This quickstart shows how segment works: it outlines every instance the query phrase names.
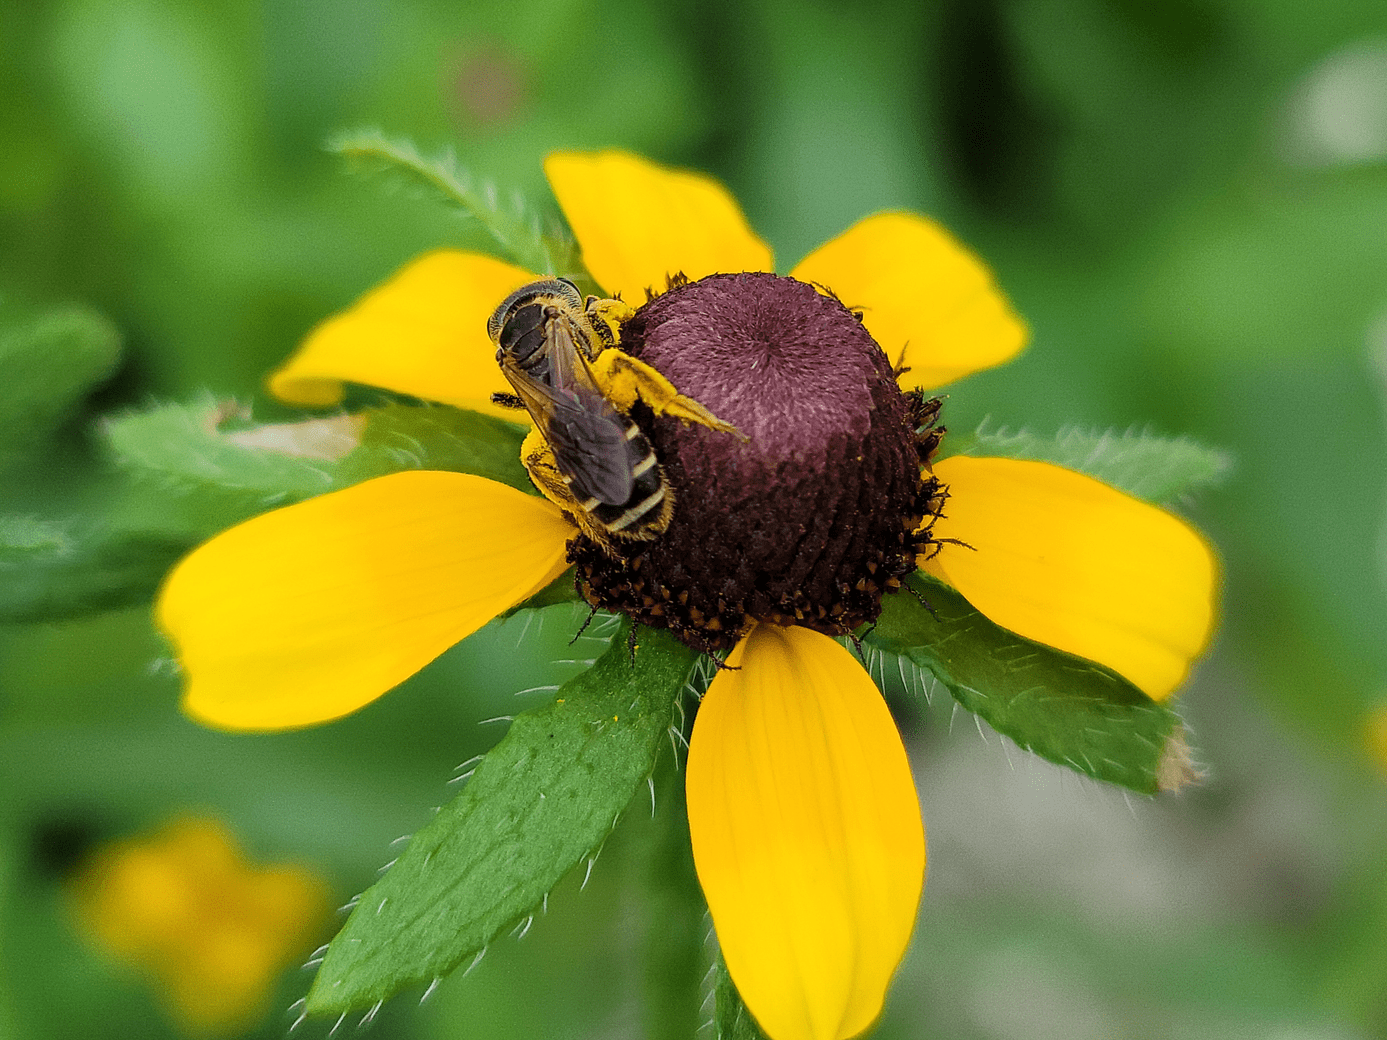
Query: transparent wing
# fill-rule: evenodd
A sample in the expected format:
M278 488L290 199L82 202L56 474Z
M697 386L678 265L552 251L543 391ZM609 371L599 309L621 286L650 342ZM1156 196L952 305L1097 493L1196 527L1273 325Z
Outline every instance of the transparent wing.
M548 352L552 386L559 391L590 391L600 398L586 362L587 354L579 340L586 340L585 332L575 327L571 319L565 315L561 315L547 322Z
M633 490L633 445L626 435L629 426L600 394L580 386L569 389L559 389L533 379L516 367L502 361L502 370L529 411L553 452L556 464L562 473L570 479L575 496L580 502L595 498L606 505L621 506L628 502Z

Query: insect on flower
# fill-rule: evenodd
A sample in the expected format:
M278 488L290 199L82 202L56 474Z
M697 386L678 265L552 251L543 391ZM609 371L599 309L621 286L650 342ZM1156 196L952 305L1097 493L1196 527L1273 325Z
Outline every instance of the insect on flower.
M347 381L490 413L499 399L535 419L520 456L543 498L474 473L429 468L392 473L255 517L190 553L166 580L157 613L184 666L187 712L220 729L265 731L319 724L365 706L489 622L571 573L582 598L685 644L672 655L641 655L683 681L694 651L728 655L698 704L683 775L692 855L730 979L762 1031L774 1040L849 1040L872 1026L910 939L924 882L926 841L908 755L877 684L837 638L863 630L920 570L967 605L950 623L989 625L1052 663L1043 681L1065 684L1085 660L1123 690L1128 714L1169 726L1131 743L1144 758L1143 790L1172 789L1192 777L1162 765L1185 745L1177 716L1156 709L1181 684L1212 633L1218 567L1210 546L1180 518L1088 475L1040 460L944 453L936 389L1017 355L1027 330L978 258L927 217L895 211L868 216L781 274L728 192L711 179L617 152L551 155L545 170L602 298L585 299L574 284L478 254L442 249L424 256L316 330L269 383L279 397L306 404L336 404ZM449 971L494 933L444 941L431 930L414 965L400 969L393 938L369 949L395 980ZM401 899L352 918L377 936L391 913L402 932L452 918L407 904L408 869L436 875L435 844L393 869ZM320 975L317 1014L354 1006L344 980L366 978L354 995L378 1000L377 975L350 974L363 944L353 934ZM937 640L939 671L967 657L1009 677L1020 658L964 646L961 626ZM582 740L619 759L615 742L592 741L577 697L561 706ZM585 838L553 861L571 865L591 847ZM442 838L472 850L466 831L439 828ZM1051 724L1035 691L1026 688L1040 726ZM621 302L654 287L639 309Z
M497 347L496 360L516 394L492 394L495 404L528 410L537 427L521 450L524 463L537 487L607 553L614 553L613 539L650 540L668 528L674 509L674 493L649 441L628 413L638 400L657 414L666 414L730 434L736 430L678 392L658 371L616 349L619 326L634 310L619 300L582 296L574 283L564 278L532 282L510 293L488 320L488 333Z

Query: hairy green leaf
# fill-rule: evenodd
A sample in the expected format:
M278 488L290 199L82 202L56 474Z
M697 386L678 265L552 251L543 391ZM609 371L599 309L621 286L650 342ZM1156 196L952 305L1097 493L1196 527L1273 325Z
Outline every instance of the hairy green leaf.
M1138 498L1158 504L1173 504L1196 491L1222 483L1232 470L1233 462L1229 453L1201 445L1187 437L1165 438L1145 432L1099 432L1069 429L1048 437L1026 432L980 431L958 438L948 437L944 443L950 454L1003 457L1047 461L1093 476Z
M118 470L88 497L83 515L55 518L8 517L0 521L0 619L12 621L53 621L135 604L152 596L166 571L200 541L272 507L335 488L333 464L242 443L217 430L223 411L209 403L191 406L167 406L109 421L102 428ZM263 436L268 428L260 427L252 435Z
M535 490L520 460L520 447L527 429L481 413L444 406L410 406L392 403L363 413L366 421L359 449L342 461L341 481L348 484L403 469L433 469L478 474L531 493Z
M327 147L367 172L392 174L397 182L436 196L477 221L486 230L511 261L536 273L587 276L576 246L569 235L555 226L547 230L518 193L502 202L493 183L477 183L467 171L459 167L451 151L434 158L424 157L411 141L389 138L374 130L348 132L331 140Z
M118 471L88 504L93 519L0 516L0 621L51 621L99 612L149 599L168 568L201 541L259 513L392 472L420 468L474 473L534 492L518 456L524 429L491 417L452 408L390 404L355 415L259 426L246 423L232 408L207 401L192 405L167 405L108 421L102 428ZM527 607L573 598L572 576L534 596Z
M83 395L114 373L120 354L120 336L114 327L97 313L79 306L66 306L41 313L30 313L7 302L0 306L0 367L5 383L0 398L0 459L37 443L52 432L75 410Z
M103 433L117 465L130 476L150 482L149 493L160 499L192 498L202 506L213 529L269 508L321 494L340 486L337 463L359 443L360 419L345 416L225 432L222 425L239 414L233 405L205 401L191 405L167 404L106 421Z
M249 425L235 408L206 401L191 405L166 405L108 421L103 430L116 464L139 483L136 497L141 505L157 504L160 527L174 526L205 537L255 514L400 470L431 469L475 473L533 492L519 457L522 428L478 413L440 406L390 404L356 414L269 425Z
M553 704L518 716L501 742L483 758L463 791L417 834L387 874L365 894L328 951L306 1002L309 1014L333 1014L376 1004L406 987L439 978L480 953L503 930L535 912L550 889L576 864L595 855L619 816L651 772L671 722L674 704L697 655L665 632L645 630L632 662L622 634L590 670L562 686Z
M1195 779L1181 718L1115 673L1099 665L1031 641L993 624L950 587L919 574L907 580L908 588L885 599L881 618L863 637L872 646L906 658L935 676L964 708L974 712L1021 747L1087 775L1146 793L1179 788Z

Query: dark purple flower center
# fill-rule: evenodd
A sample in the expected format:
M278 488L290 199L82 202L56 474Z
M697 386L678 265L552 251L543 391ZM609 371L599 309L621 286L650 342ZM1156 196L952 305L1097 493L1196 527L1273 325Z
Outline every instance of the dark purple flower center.
M879 615L882 593L896 589L932 543L921 523L937 513L943 490L923 467L938 442L937 402L900 392L890 363L855 314L836 299L792 278L745 272L676 283L642 307L621 329L621 348L661 371L683 395L698 401L749 439L657 417L638 405L633 417L649 437L673 491L674 511L669 528L654 540L619 542L614 555L580 534L569 545L581 592L593 605L626 613L642 624L669 628L689 644L707 652L730 647L754 620L803 625L831 634L845 633Z

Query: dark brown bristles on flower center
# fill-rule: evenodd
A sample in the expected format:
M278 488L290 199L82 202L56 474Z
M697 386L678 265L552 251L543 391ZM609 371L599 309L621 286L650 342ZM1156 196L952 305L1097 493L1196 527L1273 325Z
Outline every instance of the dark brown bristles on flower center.
M568 546L582 594L595 606L628 614L641 624L669 628L687 644L707 652L728 648L757 620L843 634L879 616L882 593L895 590L932 545L925 520L937 514L945 492L923 467L943 432L933 426L939 403L900 391L890 363L853 311L810 285L770 274L744 273L673 282L669 290L646 303L621 329L621 348L663 373L679 391L735 426L748 439L655 416L638 405L633 416L652 444L673 490L675 504L670 527L654 540L619 542L616 559L583 534Z

